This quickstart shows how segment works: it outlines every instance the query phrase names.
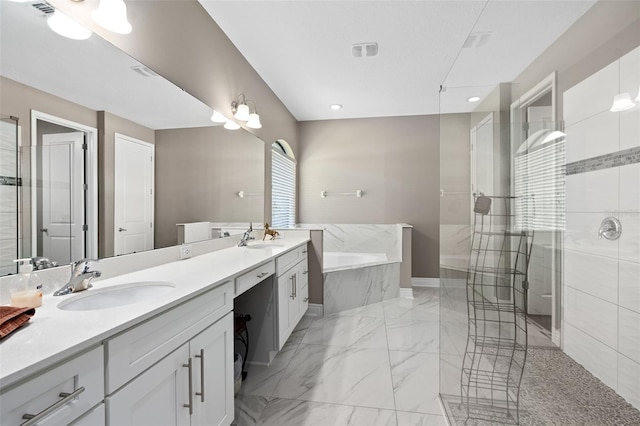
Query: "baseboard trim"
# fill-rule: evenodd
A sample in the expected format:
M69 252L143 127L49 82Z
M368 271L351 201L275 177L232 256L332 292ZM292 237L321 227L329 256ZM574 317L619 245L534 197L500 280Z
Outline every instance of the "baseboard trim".
M414 299L413 293L413 289L411 288L402 288L398 289L400 290L399 296L406 299Z
M438 278L418 278L414 277L410 280L412 280L412 287L440 287L440 279Z
M317 304L309 303L308 308L306 315L313 316L323 316L324 309L323 308L323 304Z

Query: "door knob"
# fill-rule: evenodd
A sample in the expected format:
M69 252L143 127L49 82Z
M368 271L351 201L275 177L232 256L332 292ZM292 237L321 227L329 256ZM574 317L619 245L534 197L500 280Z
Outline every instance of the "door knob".
M39 232L47 233L48 235L48 230L47 228L43 228L39 230L41 231Z
M123 232L127 231L127 229L120 227L118 229L119 232Z

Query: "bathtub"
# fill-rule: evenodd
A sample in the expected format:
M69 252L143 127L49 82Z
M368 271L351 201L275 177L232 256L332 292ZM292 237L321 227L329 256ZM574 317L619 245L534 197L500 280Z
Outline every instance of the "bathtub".
M386 253L323 252L323 276L324 314L326 315L356 308L398 297L400 281L400 262L396 260L388 260Z
M365 266L366 265L371 265L387 263L387 255L384 253L361 253L339 252L323 252L323 272L328 272Z

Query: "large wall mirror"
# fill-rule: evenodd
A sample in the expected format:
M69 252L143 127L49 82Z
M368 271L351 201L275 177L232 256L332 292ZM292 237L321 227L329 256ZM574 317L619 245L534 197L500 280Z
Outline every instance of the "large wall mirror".
M54 10L39 2L18 3L2 1L0 5L0 114L3 118L0 181L0 275L15 273L14 258L43 256L62 264L85 257L104 257L175 245L178 241L177 224L195 222L233 223L262 222L264 217L264 142L244 130L229 131L211 122L212 109L95 34L86 40L71 40L54 33L47 26L46 17Z

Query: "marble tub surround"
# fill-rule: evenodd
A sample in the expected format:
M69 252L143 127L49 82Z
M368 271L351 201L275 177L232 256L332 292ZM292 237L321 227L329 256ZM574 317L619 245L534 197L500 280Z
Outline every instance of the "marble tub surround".
M270 367L250 366L247 378L236 400L236 417L234 424L238 426L260 425L371 426L447 425L438 402L438 362L437 345L423 352L393 349L389 343L394 335L407 342L412 338L421 339L418 331L427 328L437 342L438 289L416 289L416 297L412 300L397 298L321 317L308 317L300 323L285 346L285 350ZM400 331L394 327L394 321L400 318L414 318L415 325Z
M323 252L371 253L385 253L389 261L402 261L402 229L411 226L406 224L298 224L300 228L323 229Z
M0 347L0 357L2 364L0 371L0 386L7 387L14 383L75 354L99 344L104 340L194 297L227 282L259 265L308 242L308 238L288 238L282 240L278 246L256 250L241 248L235 246L199 255L194 243L194 257L186 260L174 261L119 275L113 275L116 271L152 263L154 255L161 259L172 254L172 250L166 249L107 259L94 269L107 271L107 278L96 282L95 287L102 288L127 283L145 281L167 281L176 285L175 289L164 295L137 303L108 309L91 311L65 311L57 308L58 303L76 295L60 296L44 295L43 303L28 325L5 340ZM203 250L207 243L203 243L197 250ZM169 248L178 251L176 247Z
M400 273L400 264L396 262L383 265L370 266L325 273L323 274L324 292L324 314L330 314L371 304L398 297L399 293Z

